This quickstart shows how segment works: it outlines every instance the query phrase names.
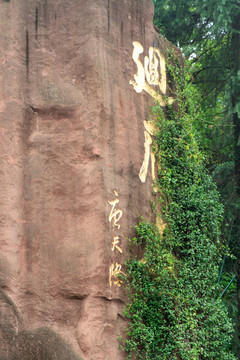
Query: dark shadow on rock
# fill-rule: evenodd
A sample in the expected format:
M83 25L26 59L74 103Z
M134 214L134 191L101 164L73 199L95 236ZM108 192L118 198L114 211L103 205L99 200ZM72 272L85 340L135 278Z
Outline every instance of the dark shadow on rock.
M51 330L47 328L42 328L32 332L23 332L13 341L12 345L14 349L10 358L12 360L76 360L80 360L80 358L76 356L68 345L55 333Z
M80 360L82 359L75 355L71 348L60 336L50 329L45 327L37 329L33 331L19 331L19 327L21 327L21 321L13 303L7 296L1 288L0 291L0 360Z
M82 360L74 354L69 345L66 344L62 338L51 330L47 328L41 328L34 331L26 331L22 332L18 335L11 338L6 339L1 339L0 350L1 355L0 356L0 360ZM5 343L7 339L7 344Z

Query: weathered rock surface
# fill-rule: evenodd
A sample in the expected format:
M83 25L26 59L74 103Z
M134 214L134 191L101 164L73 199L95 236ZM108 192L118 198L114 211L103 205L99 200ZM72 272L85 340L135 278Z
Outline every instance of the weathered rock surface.
M152 99L147 90L137 93L129 82L138 71L132 56L134 41L140 42L144 49L143 55L148 55L148 48L154 46L164 51L166 43L156 35L152 22L153 10L152 0L0 0L0 132L1 136L0 201L0 358L5 360L73 360L77 359L96 360L125 359L124 353L118 349L118 337L127 325L123 315L124 293L115 276L118 271L124 271L123 265L127 255L127 238L132 235L139 216L151 217L152 178L149 169L144 183L138 176L144 157L144 120L148 119L149 109Z

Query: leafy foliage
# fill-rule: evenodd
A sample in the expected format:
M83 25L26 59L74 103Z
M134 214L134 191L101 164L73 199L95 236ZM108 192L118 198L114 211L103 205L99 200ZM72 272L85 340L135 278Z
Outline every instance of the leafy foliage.
M239 158L238 138L240 133L240 127L238 128L240 109L239 95L240 87L240 73L239 69L240 59L240 5L239 0L192 0L153 0L155 8L154 22L159 27L160 31L168 40L181 47L185 57L190 59L188 64L191 75L190 81L196 88L200 95L199 102L201 111L205 113L205 119L202 123L196 122L204 150L207 150L211 164L222 163L233 160L233 155L235 151L235 161L236 177L238 176ZM240 187L237 182L236 187Z
M154 21L163 35L181 48L185 57L189 59L188 65L191 75L189 82L195 87L198 98L198 112L200 116L193 118L193 124L198 133L199 147L208 155L208 167L216 182L221 195L221 199L225 209L221 237L228 241L230 249L235 257L224 262L223 276L219 285L219 294L227 285L223 279L235 274L237 281L235 281L235 292L228 295L230 288L224 296L230 310L237 304L238 312L233 312L237 326L234 346L236 354L240 360L240 236L240 112L240 5L239 0L159 0L153 0L155 8L155 16ZM233 225L233 231L229 231Z
M132 257L127 263L127 286L129 301L125 314L130 320L125 347L129 359L166 360L231 360L235 359L229 350L233 328L222 300L218 298L214 302L214 297L218 274L218 267L222 251L220 239L220 222L223 211L216 188L204 165L204 157L198 146L192 122L195 112L196 99L191 87L186 84L178 59L172 60L168 66L169 75L176 87L177 104L168 107L166 115L157 103L153 109L153 115L159 130L156 134L155 150L159 166L157 185L160 192L161 215L167 226L161 235L157 227L143 221L136 227L137 236L130 242L145 249L143 258Z

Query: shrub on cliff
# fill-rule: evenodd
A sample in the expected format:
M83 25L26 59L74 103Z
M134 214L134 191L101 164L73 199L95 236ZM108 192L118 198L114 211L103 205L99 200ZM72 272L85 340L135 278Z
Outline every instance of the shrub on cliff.
M132 257L127 263L127 274L126 285L129 296L129 302L124 313L130 321L125 346L129 359L168 360L233 360L234 358L229 349L233 330L231 321L221 299L214 300L214 294L217 281L219 263L223 249L220 239L220 223L223 210L216 187L204 166L204 157L199 150L192 125L193 117L202 116L197 111L197 96L185 82L179 61L175 59L168 67L169 75L175 85L176 103L168 107L165 114L157 103L152 112L158 128L154 147L159 166L157 184L160 196L161 217L166 226L161 234L156 226L143 221L136 227L137 235L130 243L144 248L144 258Z

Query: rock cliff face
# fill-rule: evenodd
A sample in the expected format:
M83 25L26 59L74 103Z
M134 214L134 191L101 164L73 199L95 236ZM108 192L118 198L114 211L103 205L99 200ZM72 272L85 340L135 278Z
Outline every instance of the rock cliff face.
M127 256L127 238L132 236L139 216L151 217L150 201L153 191L152 183L155 175L154 155L151 151L152 131L148 122L149 108L154 96L161 100L166 90L163 56L167 43L157 35L152 25L153 9L152 0L0 0L0 132L1 136L0 203L0 360L81 360L125 359L125 355L118 347L118 337L126 326L123 311L125 295L117 274L124 271L124 262Z

